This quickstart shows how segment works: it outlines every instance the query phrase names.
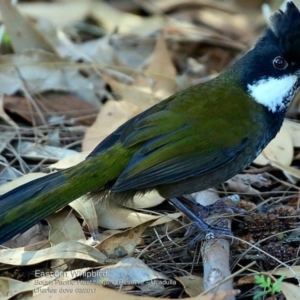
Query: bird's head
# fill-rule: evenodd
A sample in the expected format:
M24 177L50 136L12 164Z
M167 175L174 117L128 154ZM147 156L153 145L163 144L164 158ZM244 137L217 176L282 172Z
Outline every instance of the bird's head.
M271 25L265 32L264 36L260 39L252 50L248 52L245 56L238 64L243 83L245 88L255 101L263 105L270 111L274 113L281 112L285 112L289 104L295 95L300 85L300 12L293 2L288 2L284 13L280 10L271 17Z

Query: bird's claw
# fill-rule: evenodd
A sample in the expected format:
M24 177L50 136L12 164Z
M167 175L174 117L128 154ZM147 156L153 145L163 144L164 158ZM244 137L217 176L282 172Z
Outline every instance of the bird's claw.
M174 198L169 200L170 202L192 220L192 223L190 227L186 232L185 237L190 236L200 231L192 241L188 243L188 248L192 249L196 246L199 241L204 239L214 239L214 238L227 236L232 237L233 235L232 231L228 228L221 225L216 225L213 226L208 224L204 221L202 219L197 212L194 206L190 202L189 207L183 203L182 203L181 199ZM222 223L222 221L218 223L218 224Z

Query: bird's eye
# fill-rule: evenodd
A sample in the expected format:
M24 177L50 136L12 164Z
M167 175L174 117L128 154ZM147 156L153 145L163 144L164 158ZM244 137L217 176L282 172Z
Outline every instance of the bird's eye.
M285 69L288 65L287 61L283 58L279 56L277 57L273 60L273 64L275 68L280 69Z

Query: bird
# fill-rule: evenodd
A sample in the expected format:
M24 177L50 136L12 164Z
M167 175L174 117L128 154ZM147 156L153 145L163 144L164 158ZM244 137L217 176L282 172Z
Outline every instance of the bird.
M102 141L89 155L85 160L75 166L49 174L20 186L0 196L0 244L5 242L28 229L35 224L82 195L100 199L108 208L125 204L136 195L155 190L165 199L178 199L180 203L180 196L207 189L219 185L245 169L261 152L281 128L286 110L299 89L300 83L300 12L292 1L287 3L285 11L280 10L271 16L270 24L251 50L231 66L209 81L188 88L169 97L127 121Z

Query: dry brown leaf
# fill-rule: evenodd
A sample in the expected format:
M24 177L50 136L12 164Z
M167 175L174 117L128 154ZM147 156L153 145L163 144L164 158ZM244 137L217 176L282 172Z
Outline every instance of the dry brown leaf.
M147 88L147 89L142 89L140 85L139 84L131 85L124 84L117 81L104 75L103 77L104 79L121 98L121 99L127 101L125 102L131 103L140 109L140 111L146 110L148 108L158 103L158 102L162 99L155 96L150 87L148 83Z
M136 226L145 222L148 221L157 219L157 216L150 215L143 213L132 211L132 210L120 207L115 208L111 207L107 208L108 207L99 201L95 203L96 214L97 212L99 226L104 228L111 229L122 229ZM169 214L161 218L165 218L165 222L172 221L174 216L174 218L178 218L177 214Z
M292 139L294 147L300 147L300 123L298 123L294 121L286 119L285 119L283 123L283 124L282 128L286 131L288 132Z
M290 278L296 278L300 276L300 266L291 266L290 268L286 268L286 267L276 269L268 272L269 273L272 275L277 275L282 276L282 275L287 277Z
M72 202L69 205L80 214L85 221L94 240L98 240L98 234L99 236L98 229L98 221L93 200L89 197L83 196Z
M167 13L171 11L175 11L179 10L190 9L200 10L206 7L212 8L227 12L233 13L237 13L238 11L235 6L230 3L217 1L205 0L188 0L190 1L182 0L160 0L153 2L143 1L139 1L139 3L143 8L151 13Z
M300 179L300 170L293 167L284 165L277 162L271 162L271 165L285 172L290 175L292 175L292 176L297 178Z
M255 284L255 280L254 275L247 275L249 276L244 276L238 279L236 283L235 282L235 286L237 286L247 284Z
M168 225L170 224L172 225L168 227L170 231L171 229L170 227L175 228L175 226L171 223L175 220L178 220L184 214L181 212L176 212L178 213L174 213L168 214L166 215L161 217L154 222L151 226L152 227L168 223Z
M132 117L136 115L142 111L137 107L137 106L126 101L107 101L103 106L100 111L95 122L91 127L87 129L82 145L82 151L91 151L104 139L121 125Z
M96 248L100 251L104 253L111 258L118 258L126 256L132 256L133 253L136 246L140 241L140 238L143 232L153 223L155 219L147 221L137 226L124 231L113 235L102 241Z
M22 293L31 291L31 293L27 296L33 296L32 292L36 287L35 283L33 282L23 282L9 278L5 277L0 277L0 298L3 299L8 299Z
M91 9L89 1L56 2L52 3L44 2L32 2L26 2L18 3L18 7L21 12L33 18L38 19L40 18L49 20L56 25L60 26L78 22L82 21L87 15L89 10Z
M175 277L175 279L179 281L183 286L185 291L190 297L194 297L200 294L204 291L203 288L204 284L203 283L203 278L198 276L190 275L189 276L185 276Z
M294 300L299 299L300 289L297 285L291 283L285 282L281 282L280 287L283 294L284 295L286 300Z
M163 33L160 33L157 38L157 39L150 63L146 69L149 72L160 74L166 76L166 77L175 78L177 74L177 72L172 60L171 53L168 49L167 47L165 38Z
M38 223L33 226L23 233L8 241L3 244L3 246L10 248L15 248L22 247L33 246L32 250L37 250L35 249L34 249L35 245L39 245L39 249L46 248L45 243L46 245L45 240L47 239L49 232L49 226L45 225L41 223Z
M164 17L159 15L147 17L143 17L125 12L120 11L107 4L104 2L97 2L93 1L91 4L91 9L90 13L93 19L97 20L99 24L104 27L107 31L111 33L118 29L118 33L122 35L133 34L131 35L148 36L162 28L166 20Z
M12 4L10 0L4 0L0 2L0 10L3 20L5 27L9 34L11 43L16 53L20 53L25 50L32 49L41 49L48 52L55 52L55 50L52 46L36 28L32 22L31 22L25 17L20 13L16 5Z
M133 285L140 285L152 280L162 279L163 280L168 279L168 277L159 272L153 270L144 263L144 262L137 258L129 257L130 258L125 258L120 261L115 265L102 268L95 275L91 274L91 276L84 276L86 280L91 282L105 285L105 284L114 286Z
M239 174L226 181L227 186L228 185L229 190L239 193L256 194L260 194L259 190L253 188L252 185L254 185L258 187L267 187L271 185L271 180L261 174Z
M266 165L271 163L272 162L277 162L283 165L289 166L291 163L293 159L294 151L292 139L288 132L287 132L283 129L281 129L279 133L276 136L267 146L262 152L255 160L254 163L261 165Z
M109 210L106 206L99 202L100 203L95 203L95 207L98 218L98 222L99 226L104 228L111 229L121 229L136 226L146 221L152 220L156 217L145 214L134 212L128 209L120 207L116 208L112 207Z
M9 115L8 116L4 110L4 103L5 103L4 99L5 95L0 95L0 119L4 121L8 124L12 126L12 127L16 129L16 132L18 132L18 126ZM3 143L2 140L2 134L4 135L7 133L1 133L1 144ZM2 152L2 145L0 145L0 152ZM11 140L5 139L6 142L8 142ZM12 134L13 133L9 133L11 137Z
M68 94L49 93L41 95L37 98L35 98L35 106L33 106L29 100L24 97L16 96L4 96L4 108L9 112L17 114L30 123L37 125L44 125L44 123L52 123L52 119L59 117L63 120L72 120L84 125L90 125L93 123L98 112L98 108L94 105L74 95Z
M74 240L85 240L85 236L79 223L77 219L74 215L70 210L66 208L62 210L47 217L47 220L51 228L49 236L50 241L55 245L59 244L60 242Z
M74 241L70 241L66 242L63 242L50 248L40 250L36 251L25 251L24 248L10 249L0 249L0 263L19 266L31 265L54 259L79 259L83 260L92 261L100 264L104 264L107 258L105 255L92 247L85 244Z
M171 54L168 49L166 43L165 39L162 33L158 35L155 47L150 59L150 63L146 69L147 72L154 74L159 74L159 76L153 76L154 83L152 85L152 90L154 95L160 99L166 98L175 93L177 88L176 79L177 72L172 61Z
M100 88L99 78L93 81L89 78L84 77L79 71L83 68L83 64L72 62L61 58L54 54L39 50L25 50L22 54L4 55L0 56L0 79L2 84L0 86L0 94L12 95L22 90L34 106L34 102L30 95L40 93L51 90L51 91L70 92L71 91L80 98L98 108L101 106L99 102L99 97L96 93L96 89Z
M205 25L209 28L213 28L217 32L223 32L225 36L233 36L238 40L245 37L246 34L249 38L253 37L254 32L253 31L253 27L249 26L249 23L243 14L234 14L222 11L218 9L205 8L198 11L197 18L201 24Z

